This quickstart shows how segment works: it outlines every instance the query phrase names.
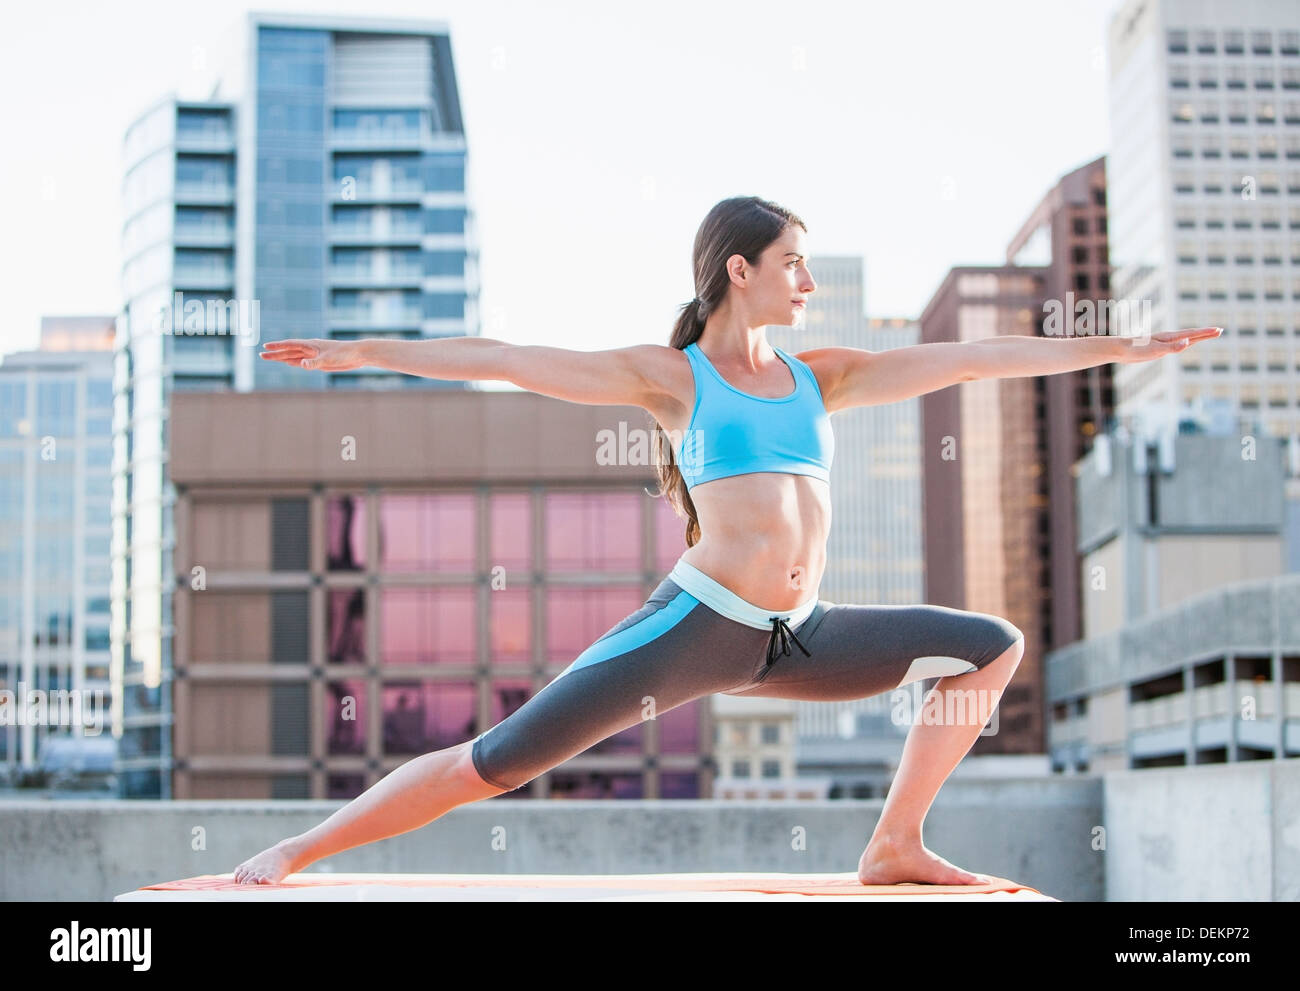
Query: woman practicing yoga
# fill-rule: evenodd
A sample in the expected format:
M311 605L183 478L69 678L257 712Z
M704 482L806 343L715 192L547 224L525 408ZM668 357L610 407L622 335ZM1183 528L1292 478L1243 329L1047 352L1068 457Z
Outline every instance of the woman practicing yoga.
M1155 334L1148 339L999 337L964 343L931 343L880 352L833 346L789 354L767 343L765 326L799 324L815 285L808 266L804 222L778 205L753 196L723 200L708 213L694 240L694 274L698 294L677 318L669 346L643 345L596 352L511 344L477 337L419 340L286 340L267 343L261 357L320 372L373 366L444 380L503 380L540 394L576 403L641 406L656 420L656 467L663 494L687 524L685 552L642 606L603 635L518 710L474 739L406 762L314 828L280 842L238 866L233 875L239 883L275 883L325 856L421 827L460 805L511 791L637 722L711 693L807 700L861 700L922 679L939 678L934 691L996 700L1018 666L1025 644L1020 630L1000 617L933 605L841 605L818 599L831 516L829 477L834 445L829 415L837 410L894 402L980 378L1046 375L1115 362L1149 361L1221 333L1217 327ZM923 846L922 823L942 783L971 747L989 717L912 724L881 815L857 866L863 884L977 884L990 879L956 867Z

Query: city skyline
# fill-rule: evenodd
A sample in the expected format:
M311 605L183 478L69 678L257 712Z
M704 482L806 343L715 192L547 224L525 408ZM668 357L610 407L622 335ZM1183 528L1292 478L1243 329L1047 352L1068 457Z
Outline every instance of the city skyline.
M1107 150L1105 28L1116 3L1099 1L1065 11L1018 3L1003 5L1011 33L969 46L988 14L937 3L915 11L870 10L857 22L829 4L815 4L794 17L777 4L757 4L742 23L725 12L673 6L635 20L583 4L496 5L490 21L469 5L450 3L434 11L409 3L390 3L366 15L418 18L447 24L473 149L470 179L480 198L483 335L507 340L591 349L665 340L677 306L691 297L689 246L704 212L722 197L752 193L783 202L808 222L814 275L816 255L863 255L868 314L915 317L951 265L997 261L1015 223L1062 174ZM170 89L182 97L208 96L223 70L220 38L242 26L247 5L209 15L138 3L131 19L74 4L27 11L24 35L47 36L74 11L82 29L61 39L69 71L50 76L34 55L10 52L3 71L41 80L43 100L6 109L11 132L32 134L35 155L11 162L9 187L32 191L12 204L11 227L26 234L5 247L15 306L0 342L3 352L33 348L41 314L112 312L120 308L121 138L128 124ZM699 83L661 72L649 93L641 86L671 44L682 45L672 64L707 65ZM923 32L938 19L952 30L923 35L926 74L907 75L914 58L896 36ZM724 96L736 70L762 64L733 104ZM627 261L601 244L644 248L629 282ZM288 2L262 7L309 15L317 5ZM98 78L101 105L82 97L88 78ZM701 113L701 94L718 93L719 112ZM573 127L555 127L554 109L567 107ZM1070 121L1061 129L1025 126L1043 118ZM800 166L803 150L818 162L813 171ZM765 154L759 134L775 121ZM887 146L875 147L874 133L894 136ZM1062 45L1042 46L1044 36L1068 38ZM735 151L742 139L755 145L749 155ZM708 151L695 163L681 152ZM1011 98L1015 113L996 111Z

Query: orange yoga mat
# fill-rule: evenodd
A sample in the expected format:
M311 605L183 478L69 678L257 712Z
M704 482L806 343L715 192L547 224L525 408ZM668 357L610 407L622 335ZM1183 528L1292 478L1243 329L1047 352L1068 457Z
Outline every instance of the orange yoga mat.
M620 895L624 897L668 895L766 895L831 896L855 898L882 896L1018 896L1041 900L1055 900L1026 885L995 876L990 884L945 886L912 884L861 885L854 874L792 874L704 873L621 875L428 874L424 875L365 873L300 873L287 876L279 885L237 885L230 874L204 875L144 886L138 892L170 892L228 894L238 893L255 899L260 893L300 891L327 898L333 893L325 889L364 887L372 897L381 897L387 887L395 898L408 899L414 892L405 889L423 889L429 899L456 899L474 892L479 898L495 889L513 892L528 889L541 895L554 890L559 897ZM346 900L349 893L338 890L338 898Z

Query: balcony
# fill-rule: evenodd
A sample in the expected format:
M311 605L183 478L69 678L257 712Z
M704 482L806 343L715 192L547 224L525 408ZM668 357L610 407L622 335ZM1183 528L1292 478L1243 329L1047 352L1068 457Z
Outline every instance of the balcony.
M334 183L332 202L338 203L369 202L394 202L418 204L425 190L421 182L408 179L395 179L391 181L359 181L345 189L343 179L338 177Z
M423 318L419 308L387 308L335 307L330 309L328 318L331 327L341 329L365 329L374 328L397 329L420 329Z
M176 152L198 152L207 154L218 153L234 153L234 135L228 128L211 128L200 130L192 130L178 129L176 135Z
M182 346L173 348L170 363L170 371L175 375L214 375L229 374L233 371L231 357L228 351L191 349Z
M215 289L227 289L233 287L233 268L198 267L178 266L173 273L173 284L176 289L202 290Z
M174 242L177 246L186 247L231 247L233 243L233 227L227 226L215 226L182 225L175 227Z
M419 128L404 127L376 128L334 128L328 137L332 149L362 150L403 151L418 150L423 146L426 136L425 132Z
M423 236L420 224L361 225L353 224L335 224L330 227L329 235L331 242L342 244L369 245L420 245Z
M187 205L228 205L233 202L234 188L230 183L205 183L177 182L175 189L175 201Z
M417 266L399 266L384 270L376 266L336 266L330 268L331 284L338 287L379 288L419 288L423 278L422 270Z

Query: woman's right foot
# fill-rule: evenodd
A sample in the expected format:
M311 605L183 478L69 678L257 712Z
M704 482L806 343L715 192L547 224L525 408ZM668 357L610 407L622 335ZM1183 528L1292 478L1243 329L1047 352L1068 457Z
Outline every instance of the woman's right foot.
M297 869L287 841L282 841L258 854L239 865L233 872L234 882L240 884L278 884L285 877Z

